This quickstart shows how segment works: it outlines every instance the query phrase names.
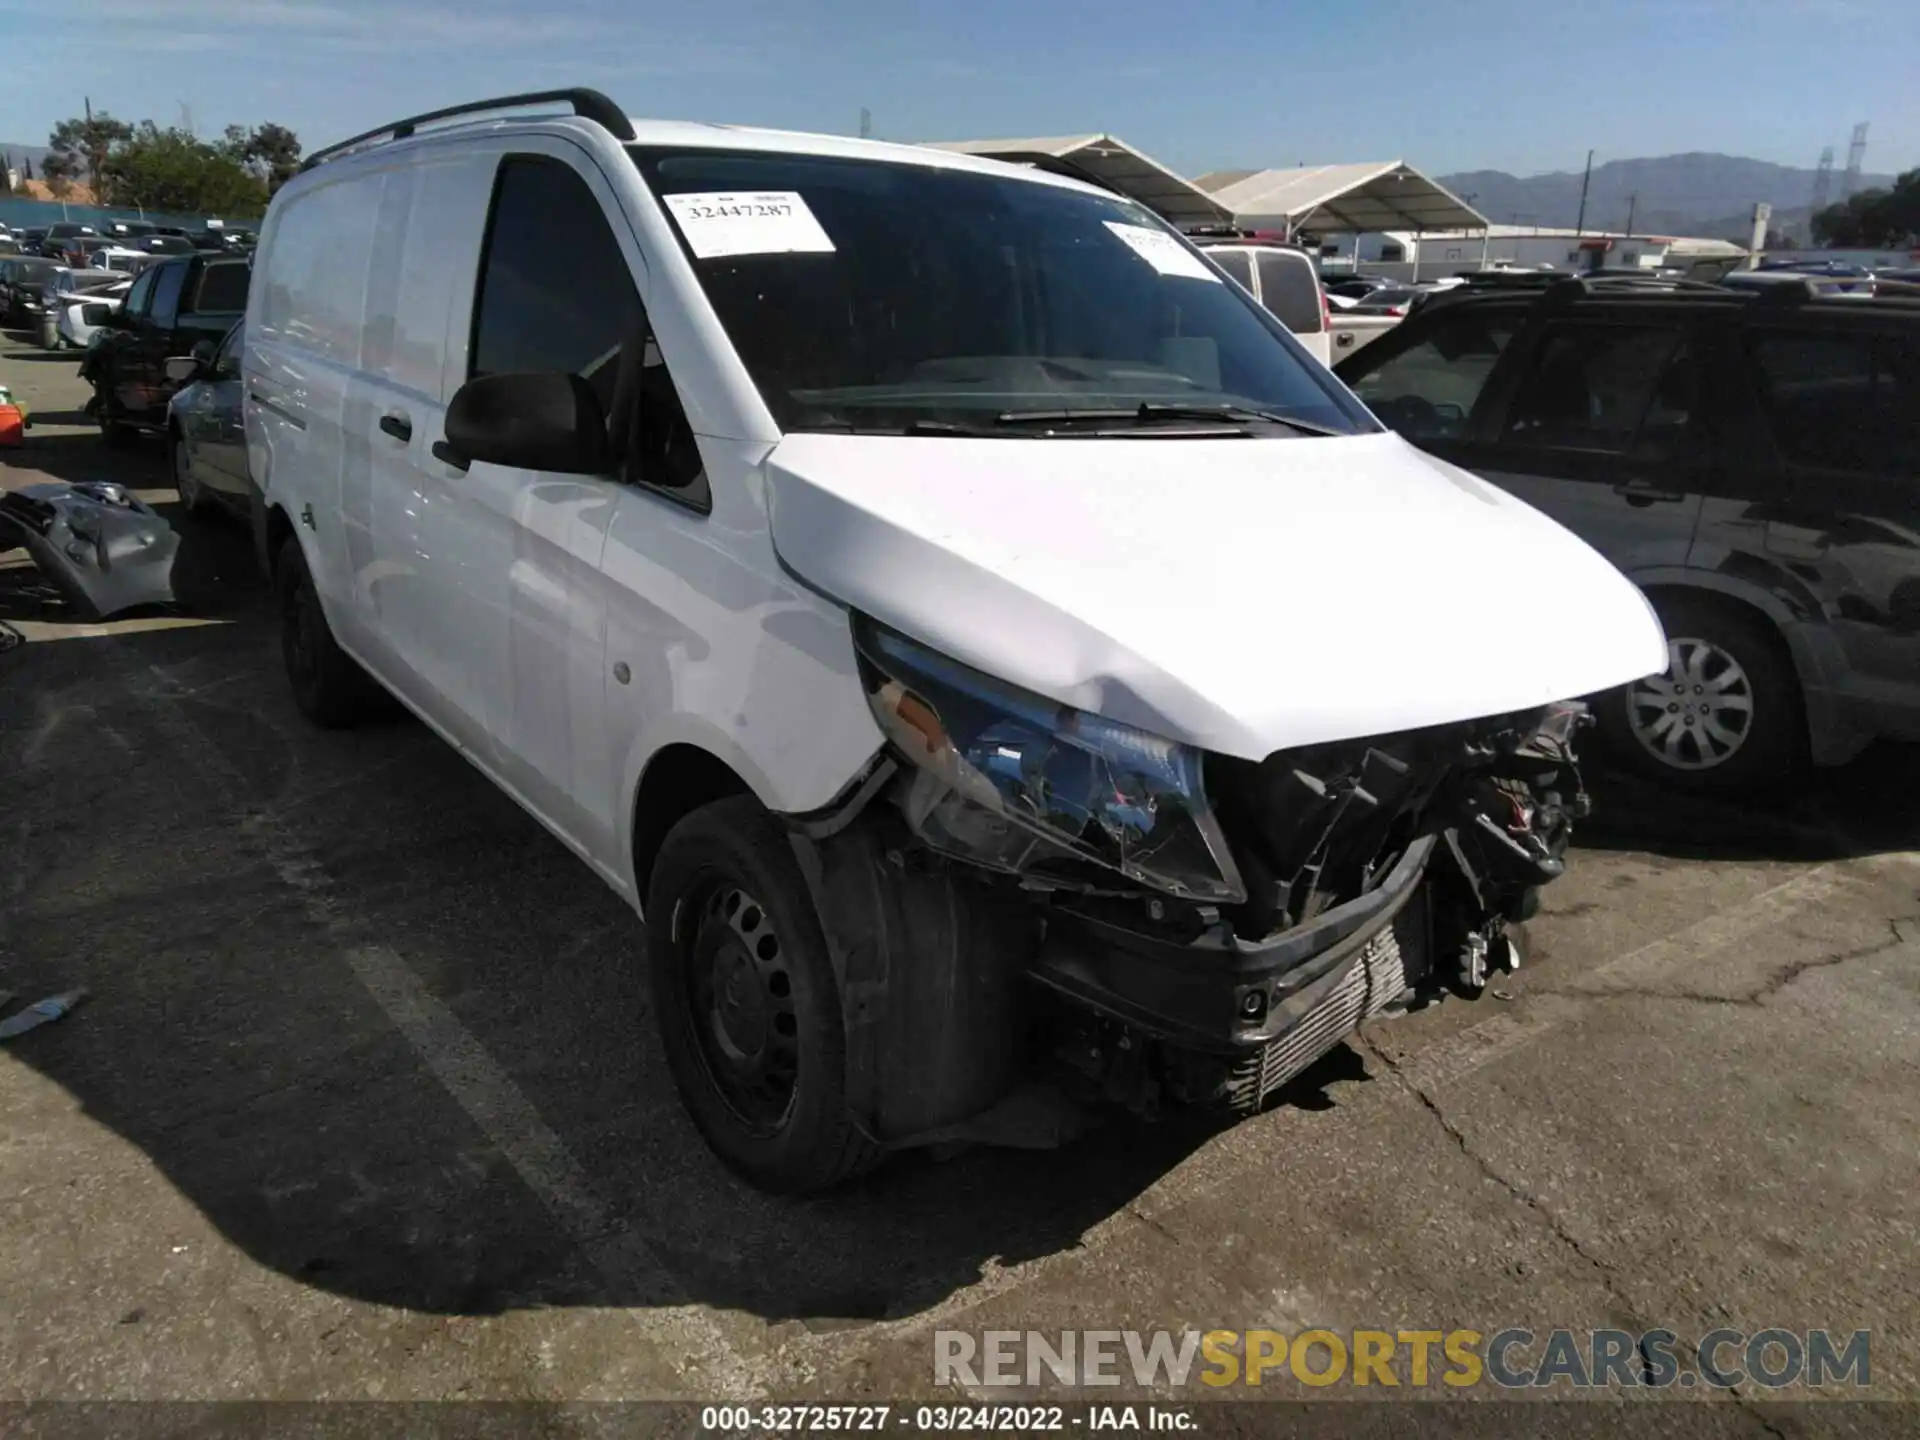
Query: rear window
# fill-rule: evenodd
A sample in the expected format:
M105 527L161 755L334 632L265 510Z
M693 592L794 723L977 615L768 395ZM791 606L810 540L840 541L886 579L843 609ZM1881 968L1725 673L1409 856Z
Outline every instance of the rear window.
M1322 315L1317 271L1307 256L1287 252L1261 251L1258 255L1261 299L1266 308L1290 330L1296 333L1319 333L1322 329Z
M195 311L201 313L243 313L246 308L250 268L243 264L215 264L206 267L194 306Z
M1250 292L1253 288L1251 256L1245 251L1218 248L1207 251L1209 257L1223 270Z
M1755 333L1748 342L1765 413L1776 444L1788 458L1804 464L1869 473L1920 475L1920 343L1891 334L1773 331Z

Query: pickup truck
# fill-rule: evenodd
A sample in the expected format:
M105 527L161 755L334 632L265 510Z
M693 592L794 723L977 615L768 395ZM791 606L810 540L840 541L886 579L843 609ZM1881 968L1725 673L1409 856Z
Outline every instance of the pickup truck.
M102 339L89 350L79 373L95 387L93 411L106 443L119 444L135 431L160 432L168 426L168 401L181 382L168 378L166 360L185 355L210 356L245 310L251 270L250 259L196 254L165 259L140 273L119 312L108 317Z

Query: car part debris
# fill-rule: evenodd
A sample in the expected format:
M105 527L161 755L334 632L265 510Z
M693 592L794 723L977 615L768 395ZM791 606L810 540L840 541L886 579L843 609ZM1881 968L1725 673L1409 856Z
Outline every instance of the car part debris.
M101 619L138 606L168 605L174 601L172 578L179 538L164 518L117 483L89 482L35 484L0 496L0 550L21 544L67 600L87 619Z
M9 1040L63 1018L87 998L89 992L82 988L49 997L33 1003L0 1023L0 1041Z

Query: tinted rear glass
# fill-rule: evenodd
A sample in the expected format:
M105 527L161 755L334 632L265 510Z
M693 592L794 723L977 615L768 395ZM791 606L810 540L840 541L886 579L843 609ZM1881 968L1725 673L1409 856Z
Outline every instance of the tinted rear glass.
M1258 257L1262 303L1289 329L1297 333L1319 333L1322 328L1319 287L1316 270L1307 256L1263 250Z
M1920 478L1920 344L1891 333L1842 333L1782 330L1756 333L1749 342L1769 426L1780 449L1793 460L1815 466Z
M218 264L208 266L203 277L195 307L198 312L241 313L246 308L250 271L245 264Z
M1252 267L1250 255L1245 250L1213 249L1208 252L1210 258L1239 283L1250 291L1253 289Z

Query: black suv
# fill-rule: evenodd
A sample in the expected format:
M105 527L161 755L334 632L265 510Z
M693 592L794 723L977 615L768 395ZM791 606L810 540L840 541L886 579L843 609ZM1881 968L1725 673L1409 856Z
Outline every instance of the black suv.
M1841 764L1878 736L1920 739L1920 300L1817 296L1810 285L1744 293L1685 281L1662 287L1571 278L1540 294L1456 289L1336 368L1382 421L1418 445L1520 497L1575 531L1643 587L1669 634L1670 669L1599 701L1600 720L1623 756L1664 781L1728 789L1790 772L1799 760ZM1532 574L1525 554L1510 557L1514 585L1551 602L1551 577Z

